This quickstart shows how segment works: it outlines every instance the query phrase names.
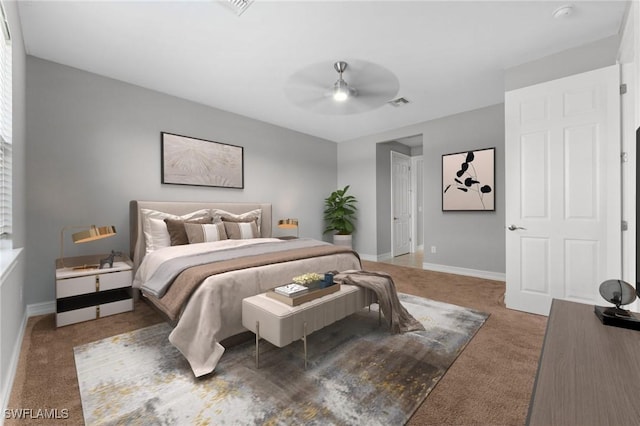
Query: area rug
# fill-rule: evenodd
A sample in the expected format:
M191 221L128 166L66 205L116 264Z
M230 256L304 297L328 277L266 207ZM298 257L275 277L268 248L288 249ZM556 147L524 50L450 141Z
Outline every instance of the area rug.
M376 305L348 317L308 336L308 365L305 371L302 341L295 342L284 348L278 348L266 342L260 344L260 366L256 368L254 360L255 342L249 342L227 349L213 374L198 378L194 377L186 360L167 342L170 326L164 323L76 347L74 352L84 417L86 425L111 424L296 424L316 425L337 424L397 425L406 423L488 317L482 312L400 293L402 304L424 325L427 330L391 335L387 324L379 325Z

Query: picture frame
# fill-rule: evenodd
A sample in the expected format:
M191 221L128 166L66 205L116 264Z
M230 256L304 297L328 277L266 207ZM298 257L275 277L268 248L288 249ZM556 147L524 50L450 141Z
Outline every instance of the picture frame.
M494 147L442 155L442 211L495 211L495 147Z
M161 183L168 184L216 187L244 189L244 147L165 132L161 132Z

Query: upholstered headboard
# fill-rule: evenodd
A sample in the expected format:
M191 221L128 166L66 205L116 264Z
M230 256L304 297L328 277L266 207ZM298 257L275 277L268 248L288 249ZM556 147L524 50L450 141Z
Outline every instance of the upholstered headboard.
M222 209L235 214L239 214L260 208L262 209L260 233L262 237L271 237L272 233L272 207L270 203L231 203L209 202L191 202L169 201L148 201L132 200L130 203L130 251L134 266L134 272L143 258L146 251L145 242L141 220L140 209L150 209L177 215L184 215L191 212L202 209Z

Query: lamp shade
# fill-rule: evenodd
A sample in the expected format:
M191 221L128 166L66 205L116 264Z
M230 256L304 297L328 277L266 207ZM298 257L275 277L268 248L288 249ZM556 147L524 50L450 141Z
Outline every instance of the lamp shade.
M108 226L96 227L95 225L91 225L88 230L80 231L72 234L72 238L74 243L81 243L93 241L112 236L116 234L115 226Z
M296 219L282 219L278 221L278 227L284 229L293 229L298 228L298 220Z
M288 218L286 219L282 219L278 221L278 227L282 229L296 229L296 237L299 237L299 226L298 219Z

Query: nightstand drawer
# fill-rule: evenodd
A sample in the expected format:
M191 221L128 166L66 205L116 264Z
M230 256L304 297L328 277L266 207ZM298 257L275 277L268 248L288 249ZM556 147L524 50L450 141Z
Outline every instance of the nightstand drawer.
M99 277L100 284L99 289L101 291L125 287L130 287L132 284L132 275L131 271L122 271L118 272L100 274Z
M91 306L89 307L83 308L65 312L61 312L56 314L56 323L57 327L59 327L79 322L96 319L97 317L97 311L95 306Z
M89 276L85 276L74 278L70 278L56 281L56 298L63 298L83 294L94 292L96 291L96 276L93 275Z
M121 271L110 273L101 273L98 275L91 275L72 278L61 279L56 282L57 290L57 298L61 298L118 288L128 287L132 285L131 271ZM95 285L98 279L99 288Z
M100 309L99 317L103 317L120 313L131 311L133 310L133 299L127 299L125 300L117 301L103 304L99 305Z

